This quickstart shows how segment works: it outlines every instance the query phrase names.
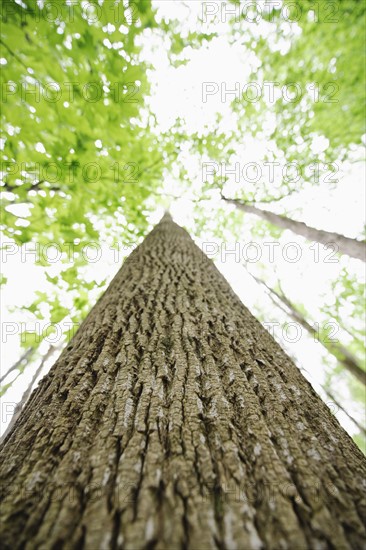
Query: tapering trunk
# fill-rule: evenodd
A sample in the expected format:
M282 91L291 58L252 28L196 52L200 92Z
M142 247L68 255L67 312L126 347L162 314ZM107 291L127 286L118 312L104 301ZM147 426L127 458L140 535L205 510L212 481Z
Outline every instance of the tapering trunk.
M238 200L221 197L227 202L234 205L242 211L256 215L276 226L283 229L289 229L294 233L301 236L310 241L318 242L324 245L333 244L337 246L337 251L341 254L345 254L365 262L366 260L366 245L365 241L360 241L356 239L349 238L340 234L317 229L309 226L302 222L296 221L285 216L276 214L267 210L263 210L250 204L244 203Z
M270 293L271 298L273 296L278 300L280 304L283 303L286 308L285 312L296 322L300 324L308 333L319 341L327 351L331 354L358 380L363 384L366 385L366 371L362 368L360 363L353 353L337 340L332 340L325 338L320 338L317 329L308 322L302 314L296 307L287 297L271 288L263 281L255 277L254 278L266 287Z
M3 444L0 457L2 485L5 499L1 508L3 548L52 549L200 549L361 548L365 540L362 484L366 469L363 455L281 348L243 305L209 259L195 245L186 232L166 217L130 256L35 393Z

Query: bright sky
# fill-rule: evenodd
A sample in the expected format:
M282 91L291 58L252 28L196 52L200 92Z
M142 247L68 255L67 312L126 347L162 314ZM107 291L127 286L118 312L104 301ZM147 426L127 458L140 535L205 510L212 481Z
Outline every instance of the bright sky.
M245 83L250 71L250 64L253 60L241 43L230 45L225 35L228 26L221 21L214 29L221 35L201 49L189 52L190 60L186 65L175 68L171 66L167 55L157 37L150 37L144 54L156 69L149 75L153 85L151 107L156 114L161 130L167 130L178 117L185 118L187 130L194 132L215 125L218 111L222 117L221 128L228 131L236 128L236 119L230 110L230 101L222 102L220 92L206 97L207 101L203 102L202 89L208 90L207 83L215 83L221 89L223 83L231 90L237 82ZM363 166L359 163L343 167L342 178L331 195L320 186L317 190L305 190L301 195L301 210L299 218L313 226L353 236L360 234L364 221L365 188ZM317 319L320 295L329 292L329 282L339 270L339 264L324 263L325 253L321 248L321 263L314 263L314 251L299 238L286 232L279 241L280 245L275 251L275 263L269 265L267 272L269 286L276 281L274 266L284 288L290 297L300 296L310 313ZM36 291L50 291L51 287L40 267L34 265L34 255L29 253L22 258L19 254L9 257L3 267L3 273L8 279L6 293L2 298L3 324L18 323L29 320L25 311L24 318L10 310L12 306L21 307L32 302ZM244 268L241 261L236 261L233 255L223 253L216 260L217 265L242 300L254 313L263 312L264 318L270 321L276 319L282 324L289 320L280 311L276 310L262 288L257 285ZM303 333L296 343L296 334L290 331L286 333L282 326L275 330L275 336L296 359L298 365L307 370L305 374L318 391L325 377L325 369L321 359L326 355L322 346ZM197 14L201 13L201 2L156 1L161 16L177 17L186 23L187 31L195 28ZM2 405L1 434L9 423L12 404L19 400L38 366L33 363L14 383L3 398ZM117 261L107 242L102 249L99 261L89 264L87 271L91 280L112 279L123 259L122 253ZM176 222L189 227L192 223L192 193L188 190L181 198L171 203L170 210ZM20 357L19 334L8 336L2 335L2 374ZM244 163L260 158L264 144L244 137L238 149L238 162ZM302 255L301 261L292 263L283 258L282 250L290 241L301 247ZM181 195L182 187L173 175L166 174L165 192L174 195ZM255 220L249 215L243 218L243 234L240 246L251 241L251 227ZM352 402L345 383L343 392L344 402L358 419L363 415L360 407ZM350 264L363 278L364 268L360 262L343 257L339 261L346 267ZM343 413L335 411L339 420L351 434L358 431ZM197 162L187 150L187 170L197 171ZM283 202L289 209L299 207L299 194ZM151 224L157 223L163 214L163 206L151 216ZM54 265L46 270L52 277L64 266ZM238 186L232 181L227 194L235 195ZM212 200L212 213L221 204L218 196ZM230 240L224 245L228 250L235 248L235 241ZM98 290L90 292L90 303L94 303ZM256 263L248 266L254 273L259 274ZM204 238L196 242L207 249ZM263 260L267 251L262 245ZM51 365L51 360L44 370L43 375ZM68 306L67 297L62 305Z

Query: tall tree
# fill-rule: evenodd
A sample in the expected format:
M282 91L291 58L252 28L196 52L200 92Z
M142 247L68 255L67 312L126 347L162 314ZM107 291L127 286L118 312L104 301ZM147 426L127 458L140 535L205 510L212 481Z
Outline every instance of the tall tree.
M360 548L364 541L362 483L366 470L364 457L284 351L246 309L213 264L167 214L142 244L132 253L46 377L41 382L1 447L0 476L5 500L1 508L3 548L155 548L313 548L317 547Z
M353 239L337 233L320 230L309 226L303 222L297 221L282 215L279 215L270 211L261 209L251 204L246 203L239 200L222 197L226 202L234 205L239 209L247 213L253 214L274 225L283 229L288 229L308 240L318 242L327 245L333 244L337 246L337 251L342 254L346 254L354 258L366 261L366 242Z

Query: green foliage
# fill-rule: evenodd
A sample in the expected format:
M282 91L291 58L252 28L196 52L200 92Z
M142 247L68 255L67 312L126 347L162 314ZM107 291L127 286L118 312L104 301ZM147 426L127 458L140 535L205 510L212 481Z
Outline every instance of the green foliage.
M311 96L315 101L307 102L305 109L305 116L301 116L301 101L287 102L283 99L277 103L277 113L280 117L284 127L290 129L295 120L298 125L302 120L306 123L300 125L300 135L307 141L313 133L324 135L330 140L331 148L338 150L352 143L359 143L364 132L363 113L363 101L365 85L365 74L359 70L360 65L354 62L356 57L360 62L365 59L365 40L364 31L366 8L365 3L346 0L334 3L335 12L332 17L329 12L330 2L314 2L307 0L302 0L297 2L302 14L298 25L301 30L300 34L295 34L295 23L289 33L288 28L279 21L275 11L276 38L270 58L265 55L268 51L268 45L259 40L258 46L262 51L261 59L265 60L261 68L264 74L285 84L296 83L304 90L311 84L318 84L318 94ZM292 41L288 51L284 53L279 49L281 40Z
M1 387L0 392L0 397L2 397L12 385L13 382L5 384Z
M20 339L21 345L23 348L27 348L31 347L35 349L39 346L43 339L46 335L42 337L34 331L23 331L20 335ZM52 331L51 327L51 331L48 332L48 334Z
M20 244L33 240L44 244L51 241L61 244L80 239L87 241L99 239L95 221L115 214L121 207L123 197L123 215L127 226L132 222L134 226L147 227L143 210L144 202L156 185L163 168L165 141L157 141L152 128L147 128L142 114L149 85L146 76L147 65L139 61L137 39L146 27L155 25L150 1L133 3L133 16L120 4L113 6L106 1L101 7L95 2L95 13L84 10L82 2L74 3L72 14L64 1L58 4L58 16L55 21L33 2L28 2L27 10L14 2L5 13L2 29L2 50L7 62L3 70L3 78L6 83L2 119L4 146L5 195L2 227L5 235ZM19 225L13 206L26 205L27 209L23 223ZM118 29L122 24L123 35Z
M1 51L6 63L3 67L3 106L1 117L3 148L3 185L1 227L6 240L21 245L31 242L42 250L52 242L63 251L62 262L68 262L66 251L73 246L73 266L60 275L70 291L81 286L87 291L90 286L83 279L80 268L88 262L79 252L90 243L100 244L101 232L117 235L121 243L133 242L147 231L145 202L158 187L164 169L173 159L169 136L157 138L153 119L148 113L145 100L148 95L147 64L141 61L138 40L144 30L156 26L150 0L136 1L130 4L106 2L72 3L52 2L52 11L33 0L25 3L7 2L3 9ZM56 296L51 306L51 322L59 322L68 312ZM48 301L47 295L41 294L27 310L41 319L40 306ZM88 302L81 291L73 301L79 316L83 316ZM39 253L37 262L41 267L50 265L46 254ZM58 276L46 274L47 281L54 286L57 295ZM26 345L37 345L30 335L25 336Z
M366 456L366 440L365 436L361 433L354 435L353 438L358 447L362 450L362 451Z
M299 0L295 3L286 1L270 10L262 9L262 17L268 21L258 29L256 25L248 25L246 43L251 40L250 48L257 60L248 81L260 86L259 99L253 101L248 90L244 92L240 102L233 102L233 110L240 115L243 130L268 144L268 151L262 161L274 159L297 164L301 177L301 181L291 182L282 181L280 191L270 194L265 182L258 182L255 195L244 195L246 200L274 199L299 189L309 182L318 183L320 179L315 173L314 162L318 162L323 173L324 182L331 187L337 180L335 174L340 163L365 139L364 104L366 82L365 65L365 43L366 3L353 0L344 0L336 2ZM232 23L234 37L243 29L243 21ZM274 90L272 98L269 88Z

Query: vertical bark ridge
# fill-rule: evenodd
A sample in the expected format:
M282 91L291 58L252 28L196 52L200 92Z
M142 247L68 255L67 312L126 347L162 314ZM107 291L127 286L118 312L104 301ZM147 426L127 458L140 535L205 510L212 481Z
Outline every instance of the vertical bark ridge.
M0 450L0 477L4 499L1 509L3 548L37 549L182 549L291 549L360 548L366 539L362 521L366 510L362 484L366 470L363 456L279 345L241 303L215 267L194 244L186 232L165 216L140 246L129 257L49 373L39 384Z

